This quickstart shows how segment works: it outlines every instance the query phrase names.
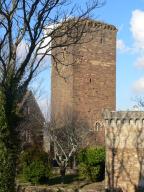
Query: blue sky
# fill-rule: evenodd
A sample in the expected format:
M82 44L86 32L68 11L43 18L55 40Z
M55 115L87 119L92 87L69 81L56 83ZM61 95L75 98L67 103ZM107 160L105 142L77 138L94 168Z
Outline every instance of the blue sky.
M144 96L144 0L107 0L105 5L102 7L93 11L93 15L95 19L111 24L115 25L118 29L117 38L117 59L116 63L117 73L116 87L117 87L116 91L116 95L117 110L125 110L130 109L136 104L133 100L138 96ZM45 102L47 99L50 100L50 67L49 67L40 75L39 80L41 83L41 90L44 90L44 94L42 96L39 100L41 107L46 107ZM82 7L85 1L86 0L80 0ZM49 65L51 60L48 60Z

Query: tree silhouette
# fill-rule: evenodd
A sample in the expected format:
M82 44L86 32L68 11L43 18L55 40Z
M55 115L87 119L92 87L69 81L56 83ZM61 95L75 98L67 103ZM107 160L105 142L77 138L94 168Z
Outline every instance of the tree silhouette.
M15 192L16 162L19 144L17 142L18 135L16 131L16 128L19 123L20 117L20 112L25 94L31 81L39 71L46 56L51 55L51 51L59 47L66 47L69 45L78 43L85 31L85 20L90 17L90 14L92 10L103 5L103 2L99 0L88 1L84 10L75 5L70 5L71 1L67 0L0 0L0 120L1 118L0 127L0 192ZM83 22L83 27L78 27L81 26L81 22ZM57 41L57 39L61 39L61 41ZM53 44L50 42L56 42ZM56 59L56 57L52 59Z

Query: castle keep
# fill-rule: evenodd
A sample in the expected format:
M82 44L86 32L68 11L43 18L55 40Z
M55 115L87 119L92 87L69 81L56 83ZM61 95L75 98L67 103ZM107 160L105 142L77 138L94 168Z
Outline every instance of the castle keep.
M85 32L82 37L79 43L74 45L71 45L61 50L60 54L59 50L53 51L53 55L58 54L59 53L59 57L63 62L63 64L59 63L58 66L59 71L56 70L54 66L55 62L53 60L52 77L52 94L51 109L53 117L58 120L58 119L62 120L67 114L71 114L72 117L76 116L80 121L86 124L91 131L98 131L99 122L101 122L102 118L101 114L103 109L115 110L116 106L116 34L117 30L114 26L99 22L93 21L88 20L86 24L86 29L91 28L90 32ZM102 126L101 126L98 137L103 144L104 142L104 134Z

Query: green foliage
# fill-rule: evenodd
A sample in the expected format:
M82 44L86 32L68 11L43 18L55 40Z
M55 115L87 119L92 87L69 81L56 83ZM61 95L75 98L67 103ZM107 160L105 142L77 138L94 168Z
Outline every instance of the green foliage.
M35 184L43 182L43 179L44 181L47 177L48 179L50 175L50 171L49 167L45 167L45 166L42 161L38 160L33 161L30 165L27 165L25 164L23 171L24 176L26 180L32 182L30 183Z
M14 192L15 184L14 186L15 180L15 164L12 151L11 151L7 149L5 144L2 142L0 142L0 192Z
M92 148L92 147L90 148L83 149L79 152L78 157L78 162L79 172L80 178L86 178L91 180L92 181L98 181L103 179L104 178L105 164L105 149L102 147Z
M15 182L16 164L16 153L15 148L13 142L13 138L11 132L11 126L9 126L10 124L7 118L6 117L6 112L5 107L6 109L6 104L4 98L1 91L0 92L0 192L14 192L15 190Z
M43 183L44 182L49 179L51 172L51 168L50 163L48 158L48 154L35 148L30 148L23 152L20 157L20 166L19 164L20 170L20 174L24 174L23 175L26 181L31 182L33 184Z

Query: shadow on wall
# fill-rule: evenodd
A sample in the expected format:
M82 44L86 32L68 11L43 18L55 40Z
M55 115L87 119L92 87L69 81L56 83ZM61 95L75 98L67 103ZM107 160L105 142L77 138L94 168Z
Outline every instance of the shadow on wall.
M127 192L144 191L144 112L111 112L105 111L104 114L106 133L105 137L106 139L106 188L110 191L120 191Z

